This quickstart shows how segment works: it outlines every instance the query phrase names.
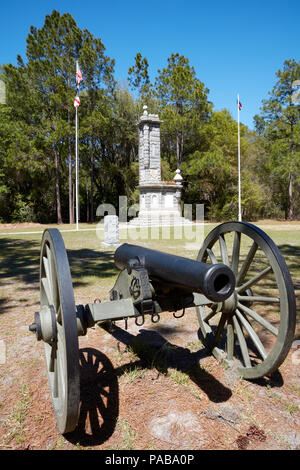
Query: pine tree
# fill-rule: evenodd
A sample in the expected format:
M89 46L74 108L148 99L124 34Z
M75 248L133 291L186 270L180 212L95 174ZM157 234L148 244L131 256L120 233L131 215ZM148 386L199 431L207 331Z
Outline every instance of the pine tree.
M276 74L278 80L273 88L269 93L270 97L268 100L263 100L260 116L256 115L254 119L257 131L262 135L264 135L266 148L270 156L269 166L271 175L277 179L282 181L286 187L286 193L283 197L283 204L286 208L286 216L290 219L294 218L294 182L300 179L300 105L293 102L292 94L294 93L293 84L300 76L300 63L293 59L284 61L283 69L278 71Z

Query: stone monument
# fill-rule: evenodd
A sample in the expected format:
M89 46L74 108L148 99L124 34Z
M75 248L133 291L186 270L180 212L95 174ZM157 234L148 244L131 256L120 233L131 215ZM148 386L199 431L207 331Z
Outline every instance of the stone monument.
M119 223L118 216L114 215L108 215L104 217L104 242L101 243L105 246L119 246L120 243L119 238Z
M160 130L160 121L158 115L152 114L148 114L147 106L143 106L143 114L138 122L139 142L139 184L138 188L140 193L139 200L139 212L138 216L130 221L130 224L146 226L153 225L162 225L189 224L193 222L182 217L181 212L181 203L182 177L178 168L173 181L165 182L161 180Z

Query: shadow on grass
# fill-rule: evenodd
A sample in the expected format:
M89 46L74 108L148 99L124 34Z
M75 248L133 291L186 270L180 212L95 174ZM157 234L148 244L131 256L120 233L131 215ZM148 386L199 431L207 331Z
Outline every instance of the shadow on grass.
M114 253L110 252L91 250L93 249L81 249L77 250L68 250L68 255L73 282L75 288L89 283L82 278L92 276L99 277L99 281L104 278L116 277L119 271L114 264Z
M284 245L279 245L278 247L281 252L283 256L291 256L295 258L295 262L300 256L300 246L291 245L287 244L282 244ZM300 241L299 239L299 243L300 245Z
M30 285L31 289L39 289L40 241L26 240L22 239L0 238L0 282L4 279L8 279ZM79 249L77 250L67 250L74 286L84 285L89 282L84 280L84 276L99 276L100 279L115 276L118 271L114 264L112 252L103 252L90 249ZM2 281L3 286L8 283ZM26 290L26 286L20 288Z
M9 299L7 298L1 298L0 301L0 315L5 313L9 310L13 308L12 306L8 305L9 301Z
M0 240L0 262L1 266L0 271L0 279L7 278L17 279L26 284L33 284L38 282L39 276L39 264L40 242L36 241L20 239L2 238Z

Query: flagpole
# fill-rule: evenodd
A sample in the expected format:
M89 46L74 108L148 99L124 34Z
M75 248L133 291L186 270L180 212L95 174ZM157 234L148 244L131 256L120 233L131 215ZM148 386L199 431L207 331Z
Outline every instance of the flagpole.
M75 182L76 204L76 231L80 230L79 229L79 207L78 186L78 107L80 103L75 106L76 111L75 114ZM75 100L76 100L79 94L79 85L80 81L78 77L79 67L77 59L76 61L76 96ZM79 102L79 97L78 100Z
M241 181L240 162L240 125L239 114L240 110L239 93L237 96L238 120L238 220L241 221L242 221L241 205Z
M79 230L78 221L78 109L76 106L75 119L75 182L76 202L76 228L77 232Z

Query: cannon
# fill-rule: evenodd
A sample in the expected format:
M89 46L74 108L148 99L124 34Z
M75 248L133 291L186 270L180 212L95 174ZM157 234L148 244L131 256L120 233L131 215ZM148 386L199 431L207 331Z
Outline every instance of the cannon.
M109 294L109 300L88 303L84 306L75 304L72 282L67 254L61 234L57 229L47 229L43 234L40 257L40 311L35 313L35 320L29 327L38 341L43 340L48 379L54 413L59 431L63 434L73 431L77 427L80 405L79 336L86 335L88 328L96 325L107 327L108 323L125 320L126 327L129 319L133 319L137 326L142 326L147 316L154 323L158 322L164 312L173 312L175 318L182 318L187 308L189 313L195 309L199 324L198 337L205 347L220 361L231 367L237 364L240 375L246 379L255 379L268 375L277 370L287 356L293 340L296 321L296 306L293 284L286 264L278 248L266 233L250 223L238 222L226 222L214 228L205 239L196 260L126 243L117 248L114 255L114 261L120 272Z

